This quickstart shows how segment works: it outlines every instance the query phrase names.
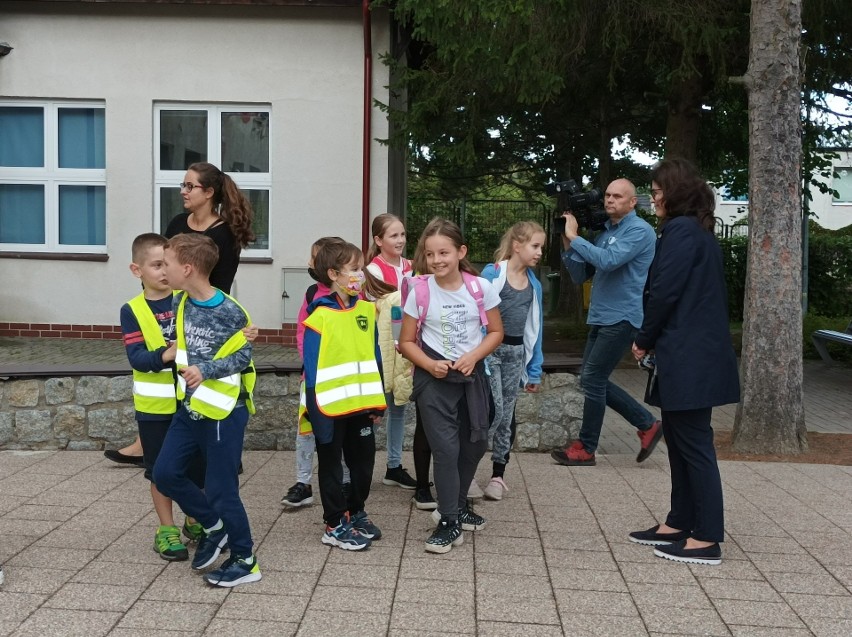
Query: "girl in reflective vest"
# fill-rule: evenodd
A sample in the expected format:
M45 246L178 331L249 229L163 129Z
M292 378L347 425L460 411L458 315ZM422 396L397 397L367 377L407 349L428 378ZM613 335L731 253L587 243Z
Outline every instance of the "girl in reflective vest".
M363 256L358 247L347 242L324 245L313 260L318 279L330 288L332 294L314 299L308 308L303 346L305 377L305 399L316 442L318 462L318 480L326 527L322 539L323 543L347 550L362 550L381 537L381 531L372 522L365 511L375 459L374 423L379 421L386 407L381 374L381 359L376 338L375 305L359 298L364 281ZM344 495L341 457L345 458L351 477L348 497Z

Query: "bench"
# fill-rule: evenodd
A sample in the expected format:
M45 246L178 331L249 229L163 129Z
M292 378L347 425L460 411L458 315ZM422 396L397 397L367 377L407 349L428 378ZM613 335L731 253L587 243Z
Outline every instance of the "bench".
M851 320L844 333L832 330L817 330L812 335L812 341L816 350L824 361L830 362L832 359L825 346L826 342L835 342L847 345L852 347L852 322Z

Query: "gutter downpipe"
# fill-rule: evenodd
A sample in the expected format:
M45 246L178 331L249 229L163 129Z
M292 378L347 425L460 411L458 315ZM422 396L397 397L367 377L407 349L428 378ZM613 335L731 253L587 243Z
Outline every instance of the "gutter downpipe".
M372 78L372 59L371 20L369 6L369 0L362 0L363 37L364 41L364 85L363 108L362 160L362 250L366 253L370 244L370 226L371 146Z

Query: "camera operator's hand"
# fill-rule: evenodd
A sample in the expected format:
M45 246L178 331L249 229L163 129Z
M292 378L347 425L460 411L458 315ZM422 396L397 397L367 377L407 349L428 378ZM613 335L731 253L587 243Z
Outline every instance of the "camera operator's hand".
M565 220L565 228L563 236L563 246L566 250L570 247L570 243L579 236L578 233L578 223L575 217L569 212L567 211L563 213L563 217Z

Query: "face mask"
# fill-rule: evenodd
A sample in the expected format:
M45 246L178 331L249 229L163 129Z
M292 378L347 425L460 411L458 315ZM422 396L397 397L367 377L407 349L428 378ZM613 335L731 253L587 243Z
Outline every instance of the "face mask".
M365 280L365 276L363 272L358 272L349 274L349 283L345 286L340 286L343 292L352 297L357 296L361 293L362 287Z
M308 273L311 278L315 281L319 282L320 280L317 272L314 268L310 267L308 269Z

